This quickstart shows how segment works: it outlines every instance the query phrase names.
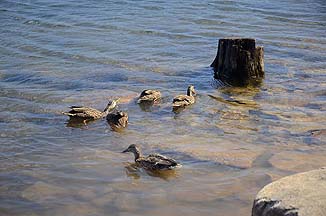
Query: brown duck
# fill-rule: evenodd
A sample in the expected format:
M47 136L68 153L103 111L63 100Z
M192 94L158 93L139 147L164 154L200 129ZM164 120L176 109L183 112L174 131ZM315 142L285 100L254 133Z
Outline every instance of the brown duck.
M115 113L110 113L106 116L106 120L107 120L112 129L117 130L122 129L126 127L127 127L128 123L128 114L125 112L119 111Z
M187 106L195 103L195 97L194 97L196 94L194 86L190 85L187 90L187 95L180 95L176 96L173 100L173 109L177 109L180 108L185 107Z
M159 102L160 98L161 100L161 95L160 91L156 90L152 90L149 89L145 90L140 94L138 101L137 99L137 103L154 103Z
M120 99L116 99L116 100L109 101L109 102L104 110L102 111L90 107L78 106L73 106L69 107L72 109L68 112L63 112L63 114L68 116L72 118L92 119L95 120L95 119L99 119L105 116L116 108L117 104Z
M142 156L142 154L139 146L135 145L136 144L131 144L127 149L122 152L122 153L131 152L133 153L135 157L135 161L136 165L143 168L147 170L156 171L165 170L169 170L177 168L183 166L177 162L173 159L159 154L151 154L146 157Z

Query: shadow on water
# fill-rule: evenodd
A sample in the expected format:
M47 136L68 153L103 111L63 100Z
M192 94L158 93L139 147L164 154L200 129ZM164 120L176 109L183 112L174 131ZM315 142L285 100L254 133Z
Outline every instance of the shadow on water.
M178 174L176 170L172 170L154 171L148 170L141 168L134 163L129 163L129 164L125 166L126 175L134 179L140 179L143 173L153 177L157 177L167 181L172 179L178 177Z

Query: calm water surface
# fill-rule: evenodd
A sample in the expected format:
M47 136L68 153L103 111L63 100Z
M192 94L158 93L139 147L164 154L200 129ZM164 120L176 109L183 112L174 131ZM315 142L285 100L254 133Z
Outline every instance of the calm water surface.
M100 1L0 0L0 196L0 215L79 215L200 215L250 215L252 202L259 189L269 182L289 174L326 166L326 148L325 135L309 131L326 128L326 6L324 0L300 1L193 1ZM257 44L265 46L265 62L266 78L260 88L217 88L217 83L212 80L212 70L208 67L215 57L217 39L230 36L253 37L257 39ZM72 124L60 113L67 110L69 105L89 105L103 110L109 98L122 97L120 109L128 111L131 125L122 133L113 132L105 121L100 120L87 125ZM119 153L131 143L137 143L142 146L144 153L158 152L175 158L183 164L182 169L157 175L132 168L133 155ZM174 95L185 92L189 83L195 85L198 92L197 103L176 116L171 111L171 100ZM162 103L149 110L142 110L133 99L145 88L156 88L162 91L164 98Z

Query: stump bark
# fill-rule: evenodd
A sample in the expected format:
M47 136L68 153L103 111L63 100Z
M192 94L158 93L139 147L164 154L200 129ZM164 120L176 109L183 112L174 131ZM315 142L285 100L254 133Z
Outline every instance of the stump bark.
M264 76L264 51L263 47L259 46L256 47L256 43L255 39L247 38L227 38L223 39L220 39L218 45L218 49L216 57L211 65L214 69L214 75L215 79L219 79L222 81L232 85L239 86L243 86L247 85L260 83Z

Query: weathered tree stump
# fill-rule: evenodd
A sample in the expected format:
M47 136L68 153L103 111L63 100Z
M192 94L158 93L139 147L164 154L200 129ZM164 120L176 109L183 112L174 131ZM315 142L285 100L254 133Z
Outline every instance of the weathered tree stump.
M229 84L237 86L243 86L260 83L264 76L264 50L262 46L255 47L255 39L247 38L226 38L224 39L220 39L218 45L218 50L215 59L211 65L214 69L214 78L218 79Z

